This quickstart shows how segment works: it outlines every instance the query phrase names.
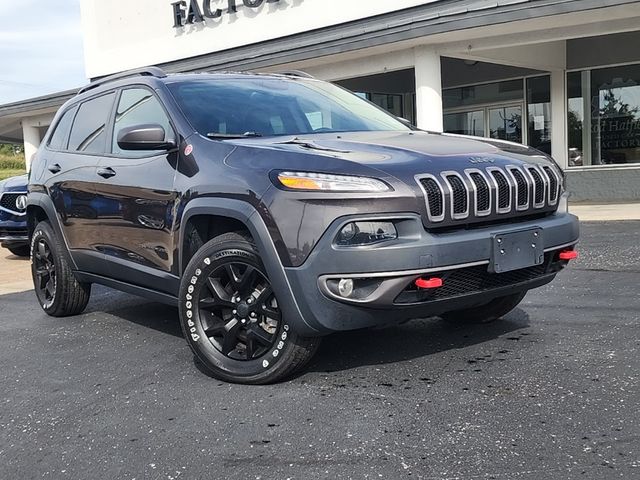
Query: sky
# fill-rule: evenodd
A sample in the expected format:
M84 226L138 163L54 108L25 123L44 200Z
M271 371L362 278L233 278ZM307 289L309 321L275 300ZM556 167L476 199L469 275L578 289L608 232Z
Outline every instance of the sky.
M80 15L80 0L0 0L0 80L0 105L12 102L70 89L84 85L87 81L85 76Z

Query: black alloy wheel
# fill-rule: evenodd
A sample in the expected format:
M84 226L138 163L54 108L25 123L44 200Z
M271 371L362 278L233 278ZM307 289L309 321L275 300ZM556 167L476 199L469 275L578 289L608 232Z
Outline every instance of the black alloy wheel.
M236 360L247 361L262 357L275 345L281 321L281 316L273 290L265 274L252 265L236 261L227 263L216 268L206 279L206 288L201 289L197 304L196 311L206 336L216 349L227 357Z
M318 348L321 339L300 336L290 324L281 302L277 300L277 290L273 287L256 246L245 232L229 232L216 237L201 245L186 267L181 279L179 308L181 325L187 342L202 366L214 377L230 382L248 384L269 384L285 379L305 366Z
M32 236L31 249L32 262L31 267L34 288L38 301L45 313L54 317L64 317L80 314L85 308L90 298L91 284L78 282L69 264L66 248L47 221L42 221L36 227Z
M57 275L54 257L51 249L45 238L39 238L36 242L33 247L34 279L34 288L42 306L45 309L49 308L54 302L57 288Z

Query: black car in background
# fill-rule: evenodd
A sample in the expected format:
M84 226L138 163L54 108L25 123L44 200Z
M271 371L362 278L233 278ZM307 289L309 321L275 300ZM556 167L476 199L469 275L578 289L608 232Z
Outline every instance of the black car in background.
M525 146L496 140L438 134L417 130L341 87L299 74L257 74L235 73L170 75L154 68L109 77L90 84L61 108L33 161L29 185L28 212L35 291L41 307L52 317L79 314L86 306L94 282L177 306L186 340L204 366L219 379L259 385L280 380L302 368L314 354L322 335L433 316L452 321L490 322L506 314L521 302L528 290L546 285L577 255L578 218L568 213L563 172L547 154Z
M29 257L29 249L26 212L27 202L27 191L28 175L13 177L0 182L0 245L5 248L9 249L14 255L25 257Z

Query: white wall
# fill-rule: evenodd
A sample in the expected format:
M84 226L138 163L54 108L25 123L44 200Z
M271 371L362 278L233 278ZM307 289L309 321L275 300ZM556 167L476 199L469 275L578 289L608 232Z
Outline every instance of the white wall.
M81 0L86 70L88 78L92 78L132 68L171 61L228 49L325 27L434 2L438 0L338 0L281 0L276 3L264 3L258 9L244 7L242 0L237 0L238 14L226 14L227 0L211 0L212 8L222 8L226 12L217 20L208 19L206 24L191 25L181 29L173 29L173 0ZM197 1L202 7L202 0Z

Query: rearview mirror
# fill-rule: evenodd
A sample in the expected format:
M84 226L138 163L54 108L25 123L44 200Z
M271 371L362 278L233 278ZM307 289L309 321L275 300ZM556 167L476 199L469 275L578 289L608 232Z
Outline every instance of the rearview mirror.
M176 140L171 138L167 139L165 130L160 124L142 124L124 128L119 131L117 139L118 146L123 150L141 151L152 150L169 150L176 147Z

